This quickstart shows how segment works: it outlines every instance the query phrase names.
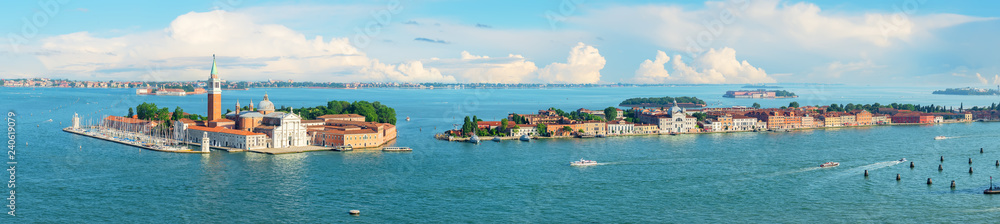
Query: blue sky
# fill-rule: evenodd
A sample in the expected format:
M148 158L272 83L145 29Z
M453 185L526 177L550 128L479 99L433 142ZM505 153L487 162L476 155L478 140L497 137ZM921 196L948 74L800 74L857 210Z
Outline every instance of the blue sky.
M335 1L171 1L167 2L99 1L10 1L0 8L0 30L7 31L0 39L0 78L44 77L99 80L193 80L205 78L212 53L218 55L223 76L231 80L265 80L269 78L345 82L643 83L738 83L811 82L818 83L989 86L1000 84L998 29L996 1L966 1L956 2L917 0L885 1L671 1Z

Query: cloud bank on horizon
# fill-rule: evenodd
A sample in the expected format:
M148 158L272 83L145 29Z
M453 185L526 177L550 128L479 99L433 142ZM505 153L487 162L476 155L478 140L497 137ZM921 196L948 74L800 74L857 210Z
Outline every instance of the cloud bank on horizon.
M217 53L222 74L228 80L290 79L308 81L357 82L540 83L588 84L593 83L707 84L795 82L846 83L871 82L997 84L1000 75L984 75L1000 73L995 52L1000 49L993 41L998 34L996 18L941 12L920 12L933 6L917 5L913 11L893 12L889 9L825 11L817 4L803 2L730 0L706 2L700 7L671 4L600 4L578 5L579 10L553 21L551 17L543 26L486 23L397 14L394 21L377 26L379 32L365 37L367 42L360 46L358 37L345 32L326 32L302 28L325 25L311 20L317 16L340 21L375 20L365 13L329 15L321 10L299 10L299 17L269 14L266 6L184 13L175 17L166 27L132 32L85 30L45 36L18 46L0 44L0 78L49 77L92 80L198 80L206 78L210 56ZM539 18L560 8L555 7L535 12ZM272 9L275 14L288 11ZM292 5L285 8L310 7ZM3 42L13 42L9 36Z

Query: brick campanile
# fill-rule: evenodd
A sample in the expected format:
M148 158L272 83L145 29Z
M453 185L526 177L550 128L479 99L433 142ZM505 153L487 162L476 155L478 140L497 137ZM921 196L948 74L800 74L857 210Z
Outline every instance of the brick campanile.
M216 63L215 59L215 55L213 55L213 62L211 70L211 74L210 78L207 83L209 89L208 94L208 115L207 120L212 121L210 120L222 119L221 106L221 82L218 77Z

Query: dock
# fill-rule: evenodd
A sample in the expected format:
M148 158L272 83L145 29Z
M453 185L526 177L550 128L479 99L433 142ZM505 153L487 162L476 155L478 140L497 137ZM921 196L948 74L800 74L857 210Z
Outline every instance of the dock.
M138 144L135 144L123 141L92 135L82 131L76 130L70 127L68 127L63 129L63 131L79 135L93 138L121 144L126 145L137 147L144 149L155 151L177 153L181 153L204 154L209 152L198 151L189 149L187 150L166 150L147 146Z

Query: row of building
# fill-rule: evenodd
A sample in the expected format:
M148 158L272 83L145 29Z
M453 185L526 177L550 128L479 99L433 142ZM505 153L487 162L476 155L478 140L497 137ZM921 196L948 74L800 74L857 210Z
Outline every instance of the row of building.
M922 124L939 123L947 121L973 121L972 112L956 113L926 113L883 108L874 113L864 110L859 110L844 112L827 112L828 107L808 107L781 109L760 109L745 107L719 108L710 108L687 110L675 105L667 110L660 108L632 108L635 113L635 119L638 123L626 122L620 117L612 121L575 121L559 115L549 110L541 110L536 114L510 114L511 121L516 116L524 118L525 124L514 124L513 121L507 124L508 129L503 132L512 136L541 134L537 126L543 123L549 136L584 135L607 135L666 134L681 133L780 130L807 128L861 126L897 124ZM501 127L499 121L479 121L479 129L493 129ZM578 112L599 113L595 110L579 109ZM702 112L702 120L694 115ZM603 110L598 112L603 116Z

